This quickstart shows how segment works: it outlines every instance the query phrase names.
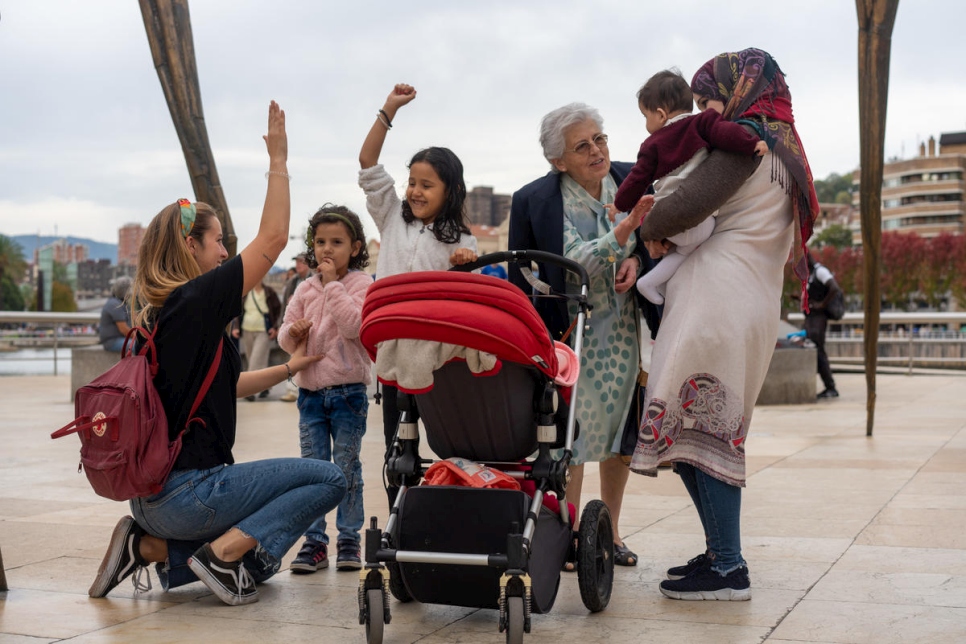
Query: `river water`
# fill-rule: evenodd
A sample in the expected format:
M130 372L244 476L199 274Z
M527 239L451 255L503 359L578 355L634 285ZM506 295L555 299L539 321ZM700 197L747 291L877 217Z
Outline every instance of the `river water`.
M50 348L25 348L10 352L0 352L0 376L45 375L54 375L54 350ZM71 347L62 347L57 350L57 371L59 375L69 374L71 369Z

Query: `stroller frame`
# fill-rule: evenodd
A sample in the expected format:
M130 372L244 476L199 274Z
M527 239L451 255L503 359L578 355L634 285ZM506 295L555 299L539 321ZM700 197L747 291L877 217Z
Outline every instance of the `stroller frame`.
M384 530L380 529L376 517L372 517L365 535L365 563L360 575L358 594L360 623L366 626L367 643L381 643L384 625L391 622L390 593L403 603L413 599L404 581L400 563L486 567L500 572L498 602L500 632L506 632L507 642L519 644L530 630L533 609L532 580L528 571L534 537L541 514L551 512L542 504L546 493L553 491L559 502L559 518L564 526L571 526L571 519L566 494L576 428L576 402L572 397L562 437L555 419L558 391L549 378L535 397L537 451L534 459L525 461L526 469L519 469L521 463L493 461L480 463L498 469L515 479L535 481L535 489L522 526L512 522L503 553L437 552L397 549L394 540L400 521L400 511L410 489L419 483L432 459L420 458L418 422L420 417L415 395L399 392L398 405L401 413L394 442L386 452L386 472L389 482L400 487ZM507 261L517 263L536 292L548 297L566 298L578 303L578 312L573 332L573 347L579 357L583 339L584 326L591 309L588 302L589 278L584 268L577 263L554 254L537 251L509 251L484 255L474 262L452 269L467 272L483 266ZM571 532L571 542L576 541L578 583L584 605L593 612L603 610L609 601L613 579L613 532L609 511L603 502L595 500L588 503L582 515L579 532ZM553 293L548 285L532 276L531 261L554 264L578 276L581 285L579 294ZM561 459L554 459L550 449L563 447ZM545 610L549 610L556 594L556 588ZM559 585L559 566L556 572Z

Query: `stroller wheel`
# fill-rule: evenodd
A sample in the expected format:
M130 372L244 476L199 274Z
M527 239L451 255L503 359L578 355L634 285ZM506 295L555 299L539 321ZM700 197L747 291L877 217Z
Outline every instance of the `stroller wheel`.
M586 608L592 612L600 612L608 605L612 589L614 572L613 539L613 528L609 511L605 503L599 500L593 500L586 505L581 516L578 537L577 564L578 584L583 602Z
M506 640L507 644L522 644L524 633L524 611L523 598L518 596L511 596L506 598L507 602L507 617Z
M392 596L402 603L407 603L412 601L412 597L406 587L401 575L401 568L399 562L387 562L387 567L389 571L389 588Z
M383 639L384 625L383 590L379 589L368 589L366 593L366 632L367 644L382 644Z

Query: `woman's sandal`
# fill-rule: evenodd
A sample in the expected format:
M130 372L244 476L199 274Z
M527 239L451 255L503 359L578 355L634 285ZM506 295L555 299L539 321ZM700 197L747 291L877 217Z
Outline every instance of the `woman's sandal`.
M615 544L614 545L614 561L615 565L632 567L637 565L638 560L638 556L624 545Z

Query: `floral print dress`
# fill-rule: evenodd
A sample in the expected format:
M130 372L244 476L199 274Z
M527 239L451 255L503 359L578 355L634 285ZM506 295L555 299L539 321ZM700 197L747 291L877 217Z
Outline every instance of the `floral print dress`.
M614 225L608 218L603 204L612 203L617 187L610 174L604 178L600 201L595 199L567 174L560 179L564 210L564 256L582 265L590 276L589 301L593 308L585 329L580 360L580 373L576 391L577 411L580 433L574 444L573 465L605 460L619 453L621 434L635 389L639 365L639 345L638 314L632 290L618 295L614 289L617 267L635 250L634 236L623 247L618 245L613 231ZM579 283L575 276L568 274L568 284L573 292L579 292ZM576 318L578 308L572 304L570 308L571 317Z

